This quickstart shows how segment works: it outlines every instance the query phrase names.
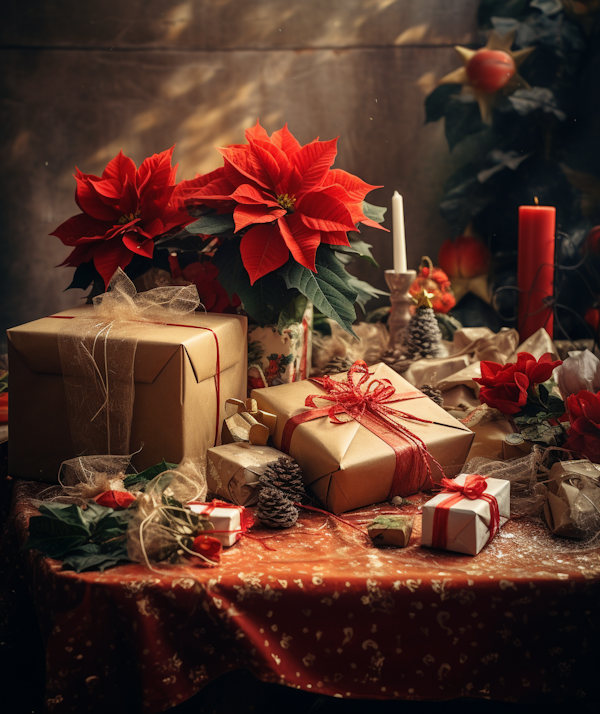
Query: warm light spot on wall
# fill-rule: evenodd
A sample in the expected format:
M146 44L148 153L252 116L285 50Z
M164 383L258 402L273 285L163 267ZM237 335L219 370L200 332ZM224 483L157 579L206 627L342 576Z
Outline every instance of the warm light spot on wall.
M179 36L193 20L193 2L185 2L175 8L166 14L165 20L163 22L166 27L165 40L172 41L176 40Z
M394 44L398 45L405 44L411 44L417 42L422 41L429 28L429 23L423 23L406 29L395 39Z
M416 81L416 85L419 87L425 97L436 88L437 83L437 78L435 73L430 71L425 73Z

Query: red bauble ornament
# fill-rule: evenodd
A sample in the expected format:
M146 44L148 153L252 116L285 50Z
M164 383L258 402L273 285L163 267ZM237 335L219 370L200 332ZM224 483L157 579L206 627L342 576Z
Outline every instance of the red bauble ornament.
M477 91L489 93L493 93L505 87L516 72L516 64L512 57L504 50L483 49L478 51L466 64L466 71L469 83Z
M589 232L583 244L584 251L586 247L590 254L600 255L600 224L592 228Z
M416 279L409 290L410 294L415 297L424 289L432 295L431 304L435 312L446 313L450 311L455 305L456 301L452 291L450 281L444 271L437 267L434 267L429 257L424 256Z
M438 256L438 261L441 269L445 271L451 279L460 278L470 279L488 273L490 254L486 244L478 238L471 236L460 236L455 241L447 240L442 244Z

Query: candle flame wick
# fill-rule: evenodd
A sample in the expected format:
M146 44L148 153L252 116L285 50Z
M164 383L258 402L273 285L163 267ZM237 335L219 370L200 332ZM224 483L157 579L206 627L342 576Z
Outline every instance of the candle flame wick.
M535 205L539 205L539 201L537 196L535 196L534 199Z

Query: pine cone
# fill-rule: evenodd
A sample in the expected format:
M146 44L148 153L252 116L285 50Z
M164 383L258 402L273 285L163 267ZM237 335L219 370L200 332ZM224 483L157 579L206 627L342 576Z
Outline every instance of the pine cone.
M440 390L436 389L433 385L427 384L423 384L419 389L427 396L433 401L440 406L443 406L444 402L442 394Z
M306 495L306 493L303 482L303 475L301 469L291 457L281 456L278 460L268 464L263 475L258 479L263 487L272 487L281 490L293 502L301 502Z
M323 374L328 375L333 374L337 374L348 371L352 367L353 363L348 357L344 356L336 356L331 359L323 369Z
M440 356L441 348L441 334L433 309L422 306L417 308L416 312L411 318L405 330L403 344L404 353L408 359L415 359Z
M276 488L268 487L262 487L260 492L258 501L257 518L264 525L270 528L289 528L296 524L298 516L298 509L294 506L292 502L283 492Z

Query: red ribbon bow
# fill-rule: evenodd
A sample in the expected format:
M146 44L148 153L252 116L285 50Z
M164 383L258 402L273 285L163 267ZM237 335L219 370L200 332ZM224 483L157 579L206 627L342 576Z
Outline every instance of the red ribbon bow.
M477 474L467 475L463 485L444 477L440 483L445 489L440 493L452 493L452 495L435 506L432 529L432 547L445 549L447 545L447 527L450 508L457 503L464 499L474 500L481 499L487 501L490 506L490 515L489 536L486 544L490 542L496 534L499 528L499 509L497 499L491 494L485 492L487 485L486 477Z
M374 379L368 382L373 373L369 372L367 364L362 360L357 360L348 372L345 380L338 381L327 376L310 380L325 390L326 394L308 395L304 405L313 409L290 418L284 427L281 446L282 451L289 453L293 432L298 425L327 415L332 423L341 424L355 420L387 443L395 451L396 463L393 481L387 498L409 495L432 485L430 458L443 471L438 462L429 455L424 441L397 420L401 419L421 423L433 423L429 420L423 419L389 406L406 400L424 397L421 391L398 393L389 379ZM331 406L319 407L314 403L317 399L332 402ZM348 419L340 419L341 414L347 415Z

